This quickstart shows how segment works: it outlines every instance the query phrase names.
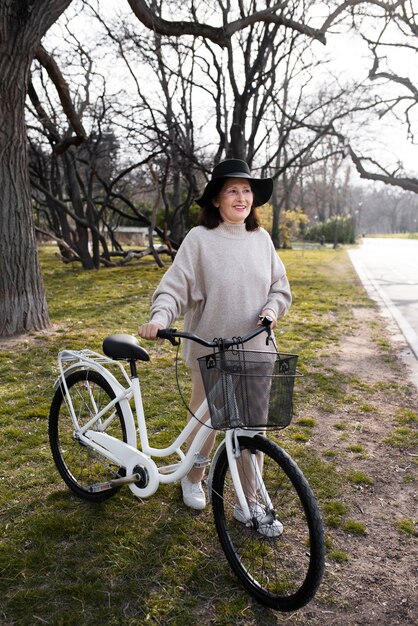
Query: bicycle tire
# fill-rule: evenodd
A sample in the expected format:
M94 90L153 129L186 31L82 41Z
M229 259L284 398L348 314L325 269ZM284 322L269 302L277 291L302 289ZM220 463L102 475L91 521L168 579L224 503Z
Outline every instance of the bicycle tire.
M215 524L220 542L226 557L233 571L249 593L260 603L276 610L287 612L296 610L307 604L315 595L323 575L325 554L323 524L315 498L303 474L291 457L278 445L262 436L257 435L253 438L242 436L238 437L241 454L253 455L261 453L263 457L247 456L250 466L255 458L263 458L262 477L272 502L274 511L283 526L283 533L277 537L266 537L258 532L256 519L248 526L234 518L234 507L237 502L228 463L226 448L219 456L214 469L211 494ZM260 490L257 494L261 504ZM241 469L241 476L246 470Z
M57 468L66 485L80 498L94 502L101 502L113 496L121 488L108 485L110 479L125 476L125 470L114 465L105 457L91 448L80 443L77 439L70 413L66 400L64 387L60 385L54 395L51 405L49 417L49 439L52 455ZM66 382L75 412L80 426L84 424L116 397L110 385L102 375L92 370L79 370L69 375ZM106 429L106 433L127 442L125 424L119 404L116 404L112 410L114 414L113 420ZM104 419L108 418L110 414L105 414Z

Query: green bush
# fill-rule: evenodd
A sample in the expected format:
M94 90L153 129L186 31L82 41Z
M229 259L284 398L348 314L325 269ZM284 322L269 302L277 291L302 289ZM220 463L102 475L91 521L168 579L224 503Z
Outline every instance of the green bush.
M314 225L306 229L305 234L305 239L308 241L315 241L325 243L351 244L355 243L355 232L354 221L351 216L333 216L326 221Z

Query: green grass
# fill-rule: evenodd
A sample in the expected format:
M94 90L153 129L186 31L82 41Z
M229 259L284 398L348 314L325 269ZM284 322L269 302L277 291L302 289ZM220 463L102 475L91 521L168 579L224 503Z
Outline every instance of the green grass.
M47 418L57 372L56 357L59 349L88 347L99 352L105 335L120 332L136 334L138 326L147 320L151 296L164 271L148 260L125 267L87 272L75 266L60 264L51 248L41 249L42 267L53 328L51 333L34 333L0 350L0 468L0 572L0 623L23 626L38 623L61 624L189 624L230 624L242 617L241 623L280 623L281 618L251 601L231 573L217 541L210 508L196 516L182 505L179 487L162 486L153 498L139 502L126 487L104 505L91 505L77 499L65 488L53 464L48 443ZM372 404L375 389L365 388L358 379L335 371L331 363L341 335L355 332L352 307L370 306L358 284L344 250L322 250L284 251L281 255L287 267L294 298L292 311L280 324L276 335L281 351L299 353L300 370L306 375L296 383L296 403L298 414L292 427L280 433L280 440L307 476L333 535L334 519L341 528L349 511L338 507L351 484L372 484L372 479L359 473L346 476L339 466L340 451L318 447L315 437L318 422L310 416L316 408L329 413L330 431L343 410ZM162 446L179 432L184 423L184 410L176 392L173 366L175 353L171 345L148 344L152 362L140 368L152 442ZM330 558L341 563L350 558L335 536ZM407 405L407 390L400 384L386 390L397 397L398 406ZM396 428L412 429L415 421L409 413L401 413ZM328 599L332 585L325 583L317 595Z
M357 535L361 535L366 534L366 527L363 523L356 520L350 519L346 519L348 520L345 520L342 526L343 530L344 530L349 533Z
M410 425L418 423L418 413L410 408L403 407L398 410L395 416L397 421L399 425Z
M417 528L418 520L414 520L410 518L401 519L396 521L396 526L400 532L408 535L417 536L418 532Z
M308 428L312 428L318 423L315 419L307 417L301 417L303 418L299 418L296 422L296 425Z
M372 413L377 412L376 407L373 405L368 403L364 403L359 405L359 411L363 413Z
M380 238L411 239L418 239L418 233L414 233L413 232L409 233L405 233L383 234L373 234L367 235L367 237L376 238Z
M338 528L341 526L343 518L347 512L347 505L343 502L339 500L330 500L323 505L323 511L325 518L326 523L329 527L334 528Z
M347 474L347 479L352 483L356 485L373 485L374 483L373 479L366 475L363 471L356 470L352 470Z
M395 448L399 448L405 450L412 450L418 446L418 430L404 426L394 429L385 439L385 443Z
M418 432L417 428L418 420L418 416L417 412L407 407L403 407L398 410L395 415L395 420L398 426L385 438L385 443L395 448L399 448L405 450L414 450L418 445Z
M338 563L343 563L349 561L350 558L348 553L346 551L342 550L330 550L327 555L329 559L334 561Z

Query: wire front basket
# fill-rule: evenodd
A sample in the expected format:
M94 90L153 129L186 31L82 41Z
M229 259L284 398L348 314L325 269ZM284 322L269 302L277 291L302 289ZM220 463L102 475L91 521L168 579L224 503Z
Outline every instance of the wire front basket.
M289 425L293 412L293 400L294 382L297 375L296 368L298 355L246 350L227 350L212 353L198 359L203 380L213 428L221 430L232 428L284 428Z

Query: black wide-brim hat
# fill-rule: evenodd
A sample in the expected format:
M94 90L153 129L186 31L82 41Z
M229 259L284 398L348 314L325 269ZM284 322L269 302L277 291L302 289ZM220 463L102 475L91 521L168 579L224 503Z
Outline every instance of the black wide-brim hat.
M238 178L249 179L254 197L253 208L263 205L270 199L273 188L273 180L270 178L257 179L252 177L250 171L248 164L244 161L237 159L228 159L215 166L213 170L211 179L207 184L201 197L196 200L197 204L203 208L208 205L213 198L219 193L225 180L229 178Z

